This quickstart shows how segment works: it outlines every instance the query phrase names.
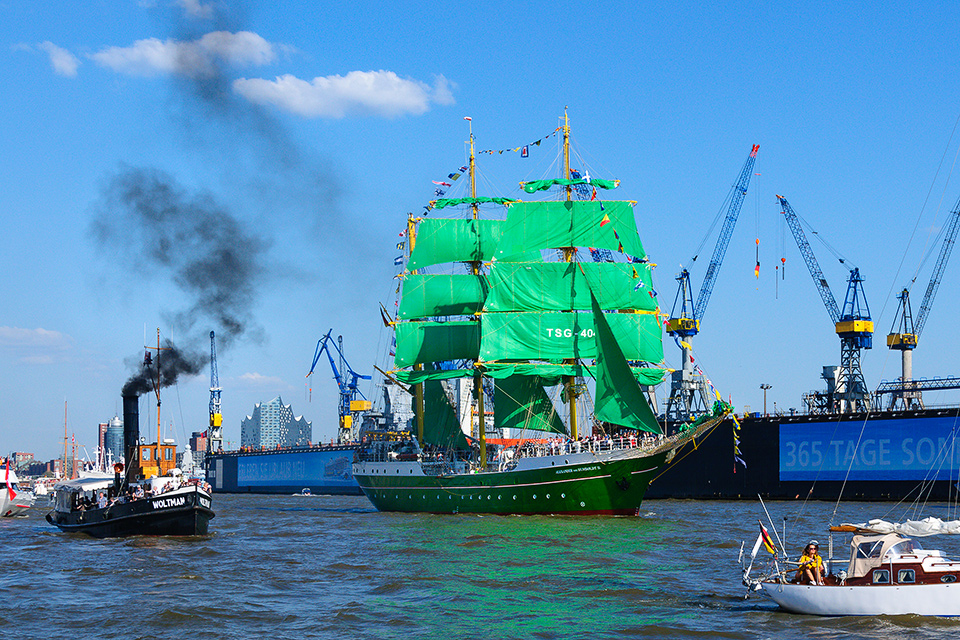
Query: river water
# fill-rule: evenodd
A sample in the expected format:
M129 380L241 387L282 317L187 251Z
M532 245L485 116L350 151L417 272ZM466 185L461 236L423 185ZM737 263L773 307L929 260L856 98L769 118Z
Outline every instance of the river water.
M521 517L377 513L363 497L217 495L210 536L203 538L139 538L99 540L60 532L42 519L48 508L42 499L27 519L0 519L0 624L10 637L141 638L689 638L937 638L960 632L960 622L911 616L831 619L786 614L760 595L745 599L736 562L741 540L750 548L758 533L758 517L767 521L759 502L647 501L640 517ZM811 536L819 538L826 556L826 527L834 504L789 502L766 505L779 528L787 515L787 546L794 555ZM891 505L844 503L835 520L860 522L886 514ZM936 537L926 544L955 554L960 542ZM944 506L933 505L923 515L948 516Z

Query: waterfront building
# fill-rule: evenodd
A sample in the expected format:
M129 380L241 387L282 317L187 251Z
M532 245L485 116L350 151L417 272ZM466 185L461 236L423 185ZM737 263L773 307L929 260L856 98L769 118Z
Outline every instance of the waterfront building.
M312 423L305 420L302 416L294 417L291 405L284 405L280 396L268 402L256 404L252 415L246 416L241 423L241 447L248 447L270 449L281 447L304 446L309 444L312 438Z
M107 452L112 453L112 461L115 463L123 460L124 454L123 421L118 416L114 416L109 422L103 436L102 449L104 452L104 460L107 460Z
M34 454L25 452L15 452L11 454L11 463L13 469L18 470L31 464L34 462Z
M189 440L189 446L192 452L193 461L196 467L201 468L203 467L208 445L208 440L207 431L193 432Z

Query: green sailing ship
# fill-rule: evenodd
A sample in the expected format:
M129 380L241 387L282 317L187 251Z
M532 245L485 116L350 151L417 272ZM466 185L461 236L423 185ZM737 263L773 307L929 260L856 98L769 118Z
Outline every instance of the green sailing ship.
M475 153L471 122L469 172L470 198L436 200L434 210L457 206L466 210L465 217L408 219L409 258L401 275L403 292L395 321L387 318L395 332L396 347L391 382L410 390L415 424L408 432L367 430L353 465L354 478L378 510L443 513L636 515L649 484L682 447L720 422L732 409L718 398L713 413L665 435L649 402L647 391L665 377L660 310L652 287L651 268L639 236L631 202L596 199L596 189L616 189L619 181L591 179L570 170L569 120L563 116L563 178L521 183L526 194L538 194L559 186L559 199L533 202L477 197ZM467 395L471 438L465 433L449 388L454 383L473 387ZM481 204L507 208L504 219L480 217ZM439 265L460 265L445 272ZM492 421L487 405L493 400Z

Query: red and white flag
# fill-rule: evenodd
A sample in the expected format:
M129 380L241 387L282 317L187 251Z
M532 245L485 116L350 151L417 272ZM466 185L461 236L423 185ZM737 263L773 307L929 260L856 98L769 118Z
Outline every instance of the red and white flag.
M8 494L8 499L12 501L16 498L16 493L13 489L10 480L10 461L8 457L7 460L5 476L5 482Z

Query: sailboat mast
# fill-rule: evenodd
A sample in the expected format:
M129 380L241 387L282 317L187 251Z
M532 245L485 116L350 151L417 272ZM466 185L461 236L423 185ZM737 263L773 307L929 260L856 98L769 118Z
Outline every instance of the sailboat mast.
M570 435L573 440L578 440L576 376L568 376L566 382L566 389L569 406L569 417ZM569 118L565 106L563 130L563 146L564 170L563 179L569 180L571 176L570 167L570 133ZM564 260L572 263L574 255L574 247L564 247L563 252ZM570 201L572 197L572 185L566 185L566 200ZM567 359L566 363L575 365L576 359Z
M479 417L478 434L480 445L480 469L486 469L487 465L486 436L485 427L486 428L482 372L475 365L474 383ZM472 118L468 117L464 118L469 122L469 141L470 147L469 168L471 191L471 198L476 199L476 177L475 144L474 137L472 133ZM479 276L481 261L471 262L471 271L474 276ZM475 200L472 205L472 213L474 221L478 219L479 205ZM479 316L475 317L479 322Z
M424 382L414 385L414 395L417 435L418 442L422 447L424 444ZM409 240L410 250L411 256L415 247L416 239L416 222L412 213L408 214L407 227L407 233ZM423 365L418 363L414 365L414 371L423 371Z

